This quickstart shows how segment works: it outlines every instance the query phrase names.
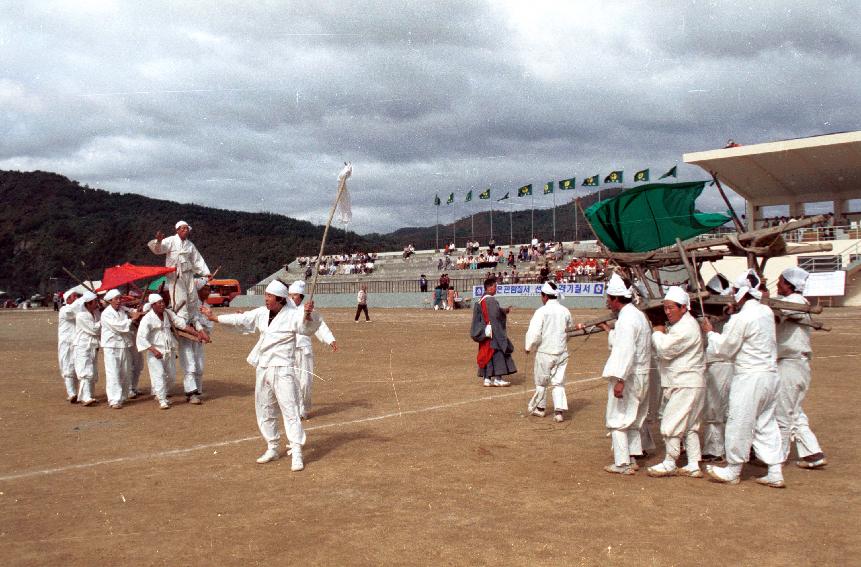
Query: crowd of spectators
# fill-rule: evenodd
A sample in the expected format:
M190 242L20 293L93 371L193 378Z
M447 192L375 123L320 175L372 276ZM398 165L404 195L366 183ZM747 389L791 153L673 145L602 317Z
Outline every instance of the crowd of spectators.
M342 274L346 275L355 274L369 274L373 272L377 257L376 253L357 252L353 254L345 254L325 255L320 259L319 272L320 275L331 275ZM305 278L310 278L313 274L313 267L316 263L317 257L298 257L297 262L304 271Z

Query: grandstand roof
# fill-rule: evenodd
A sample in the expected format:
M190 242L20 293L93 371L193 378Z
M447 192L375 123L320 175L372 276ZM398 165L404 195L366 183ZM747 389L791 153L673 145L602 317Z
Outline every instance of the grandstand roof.
M855 199L861 198L861 131L848 132L691 153L683 154L684 162L699 166L708 172L716 174L721 181L754 205L776 205L797 202L808 202Z

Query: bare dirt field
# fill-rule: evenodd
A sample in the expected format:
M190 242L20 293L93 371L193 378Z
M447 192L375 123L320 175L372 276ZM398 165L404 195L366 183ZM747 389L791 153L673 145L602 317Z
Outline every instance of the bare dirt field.
M315 342L318 375L302 473L291 473L289 458L261 466L254 459L266 448L257 431L253 406L254 372L244 361L256 338L218 329L208 350L204 405L187 405L180 394L169 411L159 411L151 398L135 400L119 411L105 407L103 374L96 390L103 402L93 408L67 404L56 361L56 315L52 312L0 311L0 565L724 565L861 565L859 486L859 365L861 361L861 310L829 310L820 317L835 329L814 334L813 386L804 407L831 463L824 470L808 471L786 466L786 490L768 489L752 481L765 470L748 465L741 485L723 486L701 479L610 476L601 469L612 460L603 424L607 386L598 377L607 353L605 335L573 339L567 379L572 418L561 424L524 415L532 387L531 358L527 363L522 344L531 311L517 308L509 318L519 371L511 388L482 388L474 374L475 345L468 337L469 313L373 309L373 323L354 323L348 309L323 311L342 349L336 354ZM579 311L577 321L596 316L596 311Z

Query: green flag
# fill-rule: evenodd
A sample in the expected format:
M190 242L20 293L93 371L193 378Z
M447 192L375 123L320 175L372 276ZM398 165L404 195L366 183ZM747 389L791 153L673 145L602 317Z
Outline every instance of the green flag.
M604 183L623 183L623 171L619 170L620 171L613 171L608 175L604 179Z
M506 192L506 193L502 198L498 199L498 203L500 201L507 200L509 197L509 192Z
M576 178L569 178L571 179L559 180L559 186L560 190L571 190L575 189L576 182Z
M449 196L446 202L446 204L452 204L454 201L454 194L452 191Z
M490 199L490 188L487 189L479 194L479 199L484 199L482 200Z
M518 194L517 192L518 197L528 196L532 195L532 186L531 184L520 187L518 190Z
M599 186L599 175L598 174L584 179L582 186L590 187L594 187Z
M673 166L672 168L659 178L659 179L663 179L669 177L677 178L677 166Z
M649 172L649 168L636 172L634 176L634 182L648 182L650 177Z
M544 194L550 194L554 192L554 181L550 181L544 184Z
M465 202L470 202L472 199L472 190L470 190L467 194L465 200Z
M434 205L436 206L440 206L441 202L441 201L438 195L436 195L434 199Z

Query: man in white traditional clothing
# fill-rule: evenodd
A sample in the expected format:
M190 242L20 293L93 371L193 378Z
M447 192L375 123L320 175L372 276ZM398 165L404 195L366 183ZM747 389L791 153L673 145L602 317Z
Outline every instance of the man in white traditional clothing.
M186 320L167 308L163 298L160 294L154 293L148 296L148 309L146 313L141 319L136 338L136 347L139 352L145 353L153 392L159 404L160 409L166 410L171 407L168 397L169 391L175 382L176 374L176 364L175 359L178 348L177 342L171 329L175 328L194 335L196 330L187 326Z
M728 359L715 353L710 349L706 349L706 387L702 429L703 433L702 458L703 462L714 462L723 460L725 452L724 433L727 416L730 390L734 369L732 359ZM721 274L716 274L706 285L707 290L714 295L727 296L732 294L732 289L727 279ZM722 332L724 325L723 321L711 323L718 333Z
M183 387L187 402L196 405L202 404L203 384L203 377L205 362L204 343L209 343L213 325L199 310L188 312L187 324L195 329L197 333L197 338L186 337L182 336L178 337L179 357L182 362L184 374ZM205 304L210 292L209 282L205 277L195 278L195 293L200 304Z
M749 460L751 446L755 450L757 457L768 466L768 475L756 479L758 483L775 488L785 487L782 471L783 454L781 448L781 438L776 419L777 392L778 388L776 328L773 314L760 303L762 292L758 290L762 281L752 269L740 274L734 285L734 297L739 310L727 322L722 333L717 333L708 319L703 319L701 326L707 334L709 350L734 362L734 374L730 390L728 414L725 431L725 448L727 465L723 468L707 464L706 471L714 481L729 484L738 484L744 463Z
M264 296L265 305L245 313L214 316L210 308L202 307L201 311L211 321L233 326L245 333L259 332L261 336L246 360L256 368L255 405L258 426L268 448L257 460L261 465L279 459L280 435L278 425L278 414L282 414L292 457L291 471L301 471L304 467L302 448L306 440L306 435L301 423L299 405L300 394L295 363L296 336L313 334L319 328L319 319L313 311L314 301L307 302L301 311L289 298L288 287L278 280L274 280L267 285Z
M810 361L812 354L810 339L811 327L811 319L809 313L784 311L785 315L777 326L777 365L779 378L776 417L781 434L784 461L790 457L791 441L795 441L799 460L795 462L800 468L813 469L825 466L827 461L815 435L810 428L807 416L801 406L811 383ZM791 267L783 271L778 280L777 289L781 301L809 305L808 301L802 295L809 274L803 268Z
M296 368L298 375L300 394L299 406L300 406L300 419L308 419L311 407L312 384L314 376L314 357L311 336L299 334L296 338ZM338 347L334 336L324 320L320 318L320 325L314 335L320 342L330 346L333 352L338 352ZM288 290L289 297L296 307L302 306L306 284L303 280L296 280L290 286Z
M211 274L205 261L194 245L188 238L192 227L181 219L175 224L176 234L166 238L161 231L157 232L154 239L149 242L148 246L155 255L166 255L165 266L170 267L175 267L177 271L166 274L167 288L171 295L172 305L179 315L188 318L187 314L197 312L199 305L194 280L196 274L209 278Z
M600 325L608 334L609 356L602 373L603 377L608 380L608 400L606 412L606 426L610 433L614 458L614 463L606 466L604 470L611 473L631 475L639 468L630 456L642 454L640 431L647 413L647 404L643 403L647 395L649 370L651 361L651 330L647 318L633 303L633 287L631 283L614 273L607 285L607 307L618 317L612 330L605 322ZM578 324L577 328L582 328L582 324Z
M705 379L705 359L701 329L689 311L690 301L688 293L678 286L668 287L663 303L669 326L657 325L653 327L652 340L660 373L663 402L660 430L665 442L666 452L663 462L648 468L648 476L661 477L678 475L699 478L703 476L699 467L700 447L699 430L704 401ZM688 461L685 467L676 467L680 453L683 438Z
M541 299L543 306L537 310L530 321L525 340L525 351L528 356L531 351L535 350L534 374L535 392L528 405L527 411L533 416L542 417L546 416L547 398L547 387L552 388L552 397L554 409L554 421L559 422L564 421L564 414L568 409L564 380L568 361L567 334L574 326L570 311L559 303L559 291L555 283L548 281L541 285Z
M100 303L96 294L90 291L85 291L80 299L84 308L75 315L75 339L74 343L75 365L75 372L79 381L77 398L83 406L91 406L97 402L94 393L98 377L97 357L100 340L101 327L100 320Z
M76 330L76 316L83 308L80 292L77 287L65 292L62 297L64 304L60 307L58 315L58 354L60 374L64 381L68 402L73 403L77 402L78 381L75 371L74 346Z
M121 295L117 289L109 290L104 298L108 305L101 314L101 336L100 345L103 351L105 370L107 402L112 409L121 409L130 394L132 366L131 351L135 341L135 333L133 327L133 321L141 317L141 313L137 311L131 311L120 305Z

